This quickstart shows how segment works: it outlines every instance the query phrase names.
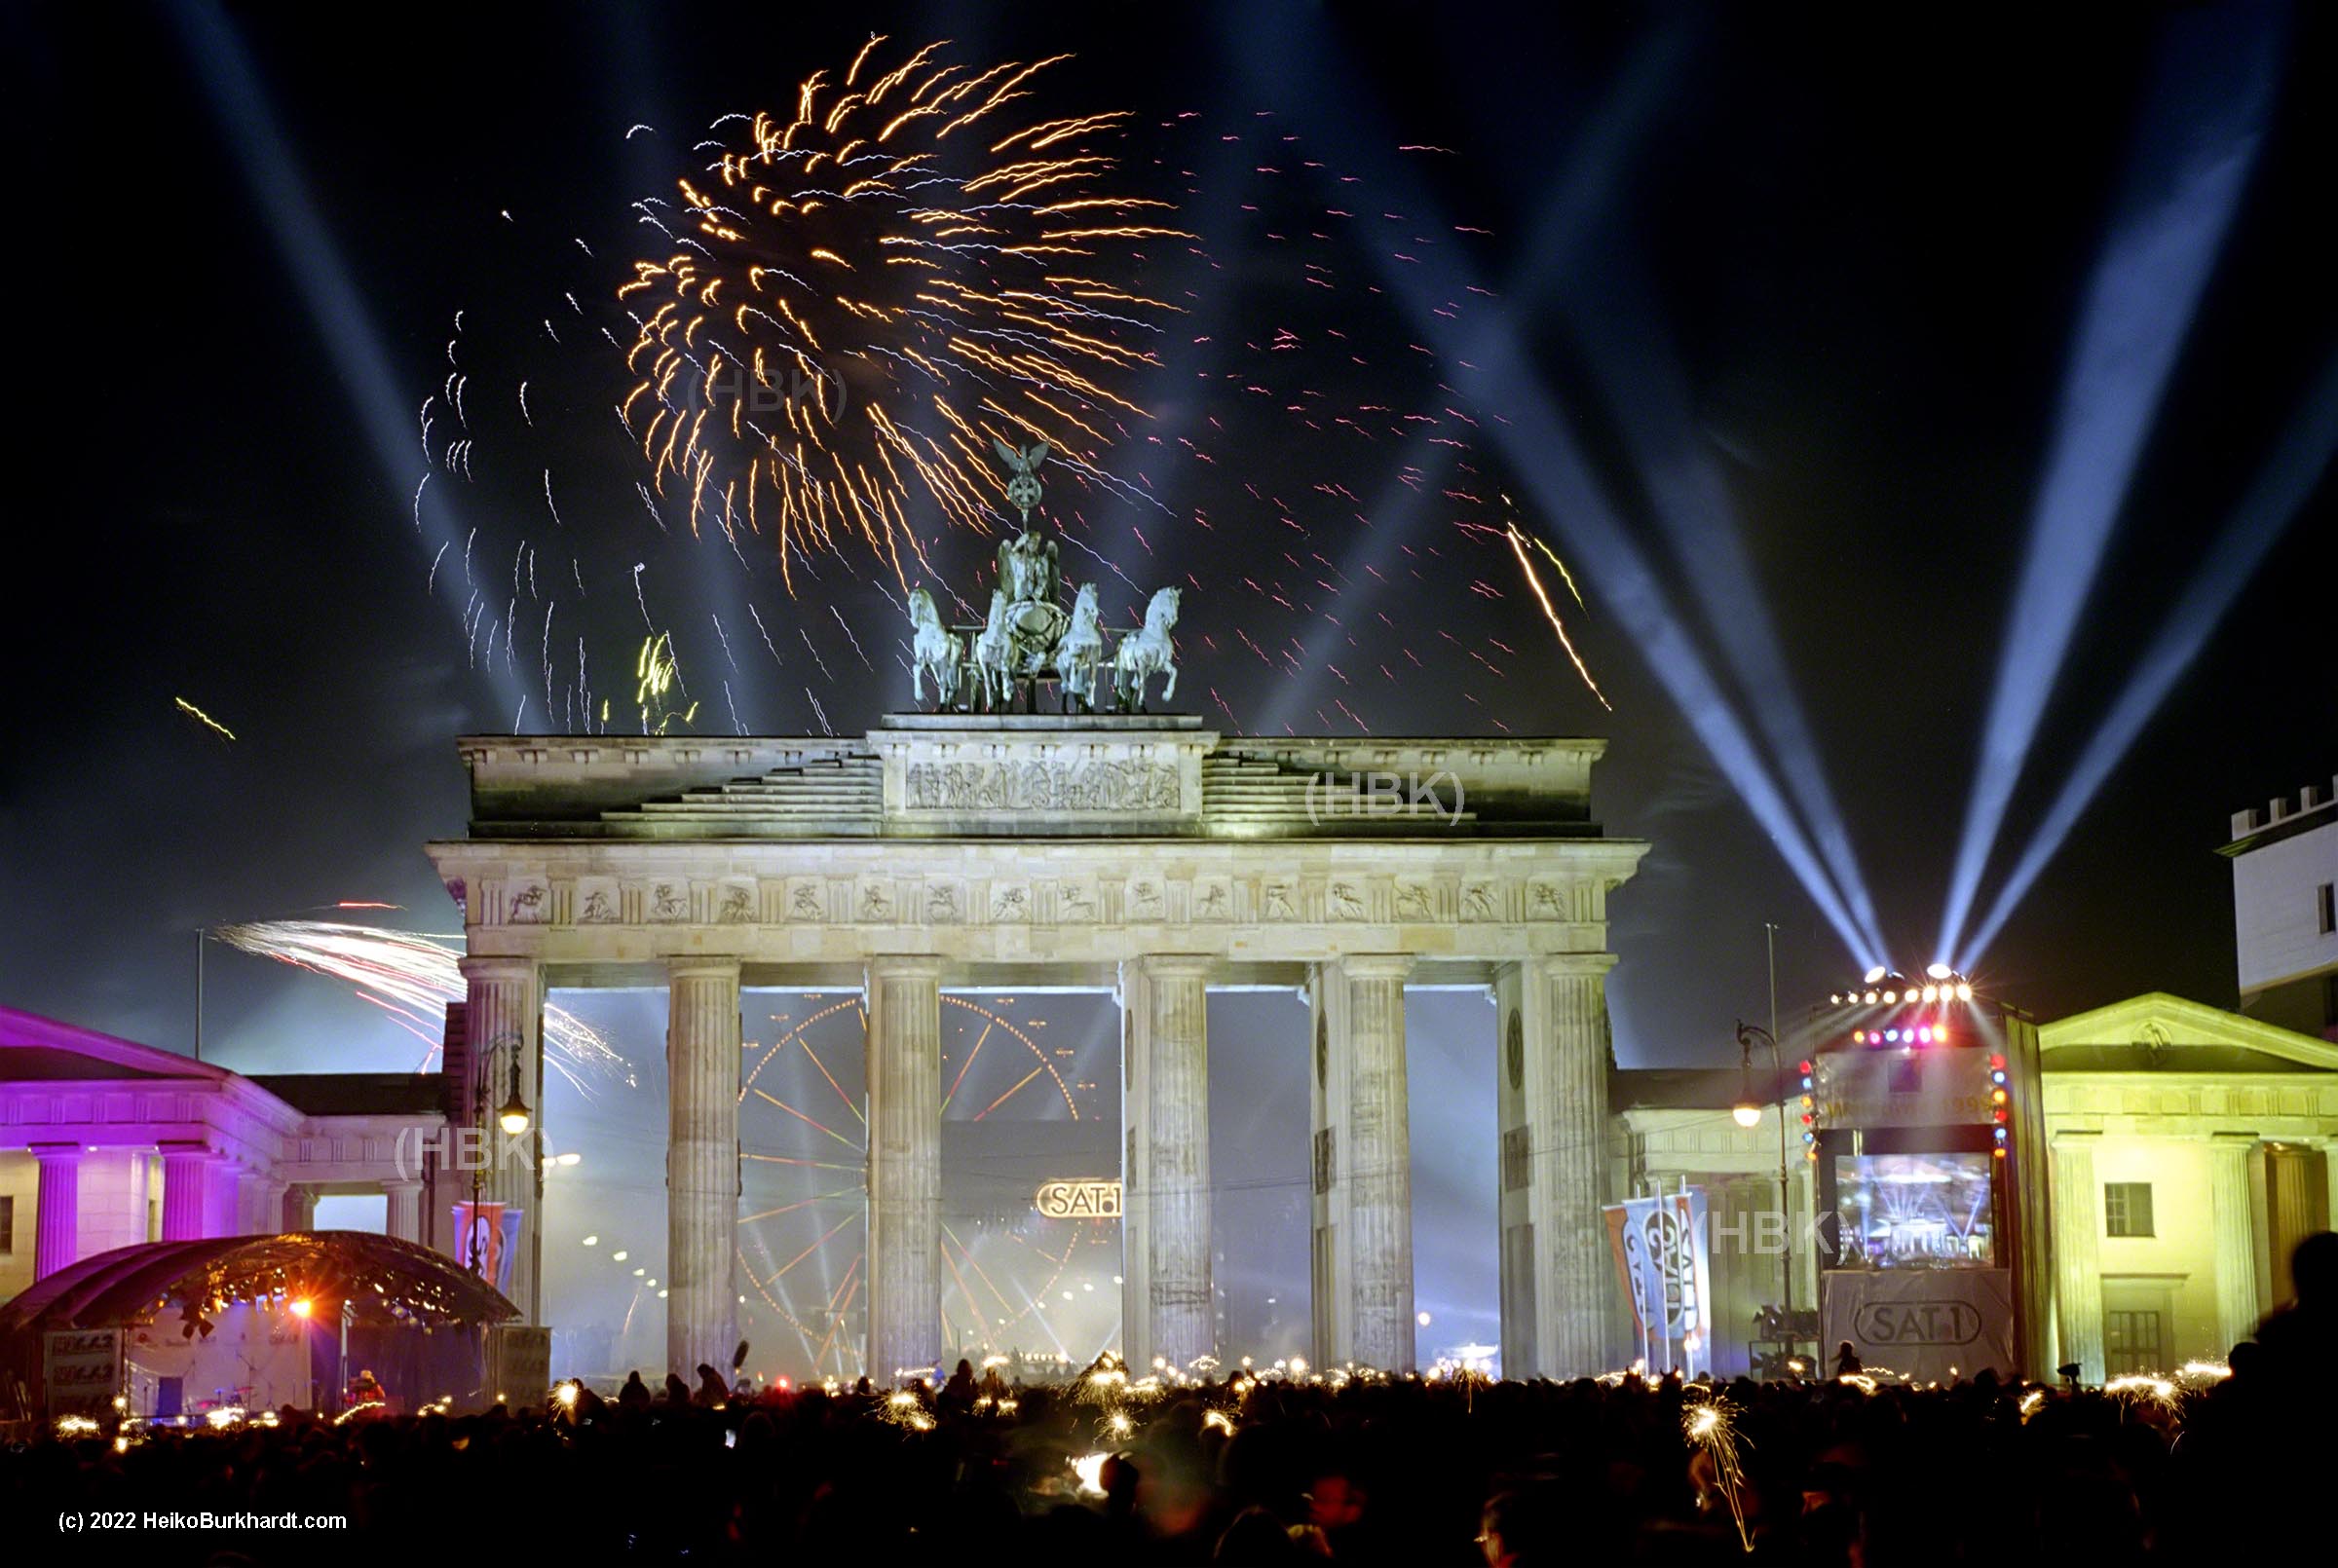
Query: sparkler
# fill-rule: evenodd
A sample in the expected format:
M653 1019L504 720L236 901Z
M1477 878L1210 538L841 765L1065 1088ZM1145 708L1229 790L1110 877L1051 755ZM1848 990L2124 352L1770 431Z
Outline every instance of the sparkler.
M435 1051L440 1044L445 1003L465 999L468 988L459 966L460 939L436 937L341 922L285 920L243 923L215 928L213 934L235 948L344 981ZM589 1079L615 1077L630 1088L635 1083L630 1068L600 1032L564 1009L547 1002L544 1010L545 1064L584 1093L591 1093Z
M2104 1393L2119 1397L2131 1399L2172 1409L2177 1405L2177 1391L2175 1385L2168 1380L2151 1374L2135 1373L2113 1378L2104 1384Z
M1716 1484L1729 1510L1744 1550L1750 1553L1754 1549L1745 1515L1743 1495L1744 1475L1738 1457L1738 1441L1728 1404L1717 1397L1689 1406L1683 1411L1683 1430L1690 1442L1709 1456L1715 1473Z
M924 559L909 514L919 493L952 522L988 534L1002 488L983 457L994 435L1019 447L1045 440L1073 468L1089 468L1124 418L1144 413L1114 386L1133 367L1159 362L1145 342L1164 303L1142 297L1129 280L1144 242L1191 237L1150 218L1170 203L1112 192L1109 144L1125 130L1126 111L1035 120L1020 108L1034 75L1069 56L971 70L927 46L881 75L874 36L835 82L823 68L800 84L792 115L725 116L707 168L678 181L681 205L641 204L644 218L671 243L618 291L637 314L627 368L638 379L619 410L649 465L655 492L687 491L692 527L710 516L728 536L770 528L791 590L794 553L856 540L872 548L906 585L903 550Z

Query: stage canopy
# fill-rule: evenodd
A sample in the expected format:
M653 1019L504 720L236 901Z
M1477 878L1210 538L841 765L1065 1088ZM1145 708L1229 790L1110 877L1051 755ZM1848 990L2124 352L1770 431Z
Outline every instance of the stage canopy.
M279 1297L311 1302L318 1319L337 1322L345 1303L352 1323L372 1326L410 1325L428 1328L497 1324L517 1318L519 1309L491 1287L436 1251L380 1234L346 1231L321 1231L140 1244L87 1257L40 1281L0 1308L0 1333L69 1328L100 1328L150 1323L169 1310L199 1310Z

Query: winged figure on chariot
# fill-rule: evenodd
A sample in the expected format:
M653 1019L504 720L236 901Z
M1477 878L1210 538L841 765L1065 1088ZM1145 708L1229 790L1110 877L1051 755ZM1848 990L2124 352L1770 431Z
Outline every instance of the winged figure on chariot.
M1071 609L1064 608L1059 543L1037 531L1030 516L1043 495L1038 470L1051 452L1045 441L1019 450L995 436L994 443L1007 471L1006 498L1022 516L1022 530L997 547L997 579L982 625L945 626L929 589L914 589L909 599L913 637L913 693L922 701L924 679L935 682L937 711L1012 712L1019 696L1025 712L1036 712L1040 687L1053 683L1065 713L1096 711L1100 679L1110 671L1114 711L1142 712L1150 676L1165 674L1164 700L1174 697L1176 671L1171 632L1176 618L1180 590L1165 587L1150 597L1142 626L1122 631L1108 656L1096 583L1078 584Z

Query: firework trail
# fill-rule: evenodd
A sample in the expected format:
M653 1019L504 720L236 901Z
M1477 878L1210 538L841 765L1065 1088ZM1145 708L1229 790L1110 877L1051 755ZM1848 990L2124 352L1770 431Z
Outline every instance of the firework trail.
M1603 709L1612 710L1570 639L1525 548L1526 539L1513 523L1507 530L1508 541L1534 595L1566 654L1580 677ZM1544 546L1542 551L1556 563L1559 559ZM1572 579L1567 577L1567 585L1572 590ZM1559 563L1561 572L1565 575L1564 563Z
M446 1003L465 1000L468 987L459 967L461 941L342 922L279 920L221 926L212 933L233 947L345 982L363 997L388 1011L434 1052L438 1049ZM542 1015L546 1064L586 1095L592 1092L589 1080L614 1078L631 1088L634 1082L630 1069L602 1034L566 1010L547 1002Z
M237 739L235 733L197 706L182 697L173 697L174 704L181 711L189 715L225 739L232 742Z
M792 547L858 541L874 549L902 582L924 553L909 513L922 497L951 522L990 533L1004 489L986 457L992 440L1048 442L1075 468L1089 468L1139 406L1116 388L1135 367L1157 364L1149 317L1168 309L1123 282L1144 242L1190 237L1156 220L1170 203L1112 191L1113 160L1104 148L1125 132L1126 111L1039 120L1021 109L1034 75L1068 56L972 71L927 46L880 75L874 36L836 82L818 70L801 84L792 115L726 116L708 168L679 180L680 205L642 214L669 243L619 290L639 322L626 365L638 378L620 408L662 497L675 485L688 493L690 522L770 532L790 588Z
M883 698L848 671L884 666L903 588L923 582L955 601L980 579L1003 505L988 444L1046 440L1062 454L1047 519L1104 592L1108 627L1135 625L1151 587L1189 585L1180 654L1227 668L1203 684L1235 728L1366 729L1424 677L1500 730L1489 687L1541 669L1540 624L1597 700L1580 628L1559 624L1558 606L1583 601L1559 552L1566 534L1512 513L1479 367L1434 352L1381 277L1390 257L1464 276L1483 226L1421 224L1265 109L1231 116L1108 110L1049 101L1069 76L1061 59L993 65L876 43L806 80L789 105L717 119L666 190L619 209L590 240L511 225L530 247L494 276L532 280L554 243L573 272L546 297L531 283L463 320L423 410L423 443L434 469L484 491L479 552L511 548L531 522L551 558L530 593L576 590L584 647L532 683L551 721L606 728L610 667L671 625L667 655L694 671L720 653L733 677L718 712L759 733L834 728L820 705L845 694L847 728ZM516 662L465 544L434 573L463 582L468 639ZM786 595L822 604L791 618L817 670L809 688L789 679L765 604ZM774 664L743 666L724 628L744 608ZM1467 323L1493 296L1457 278L1437 315ZM1456 162L1422 141L1402 156Z
M673 652L670 632L662 632L643 641L636 660L637 697L643 734L666 735L675 724L688 724L694 720L699 704L693 699L686 709L677 710L668 702L668 691L679 691L686 698L687 691L682 688L679 666Z

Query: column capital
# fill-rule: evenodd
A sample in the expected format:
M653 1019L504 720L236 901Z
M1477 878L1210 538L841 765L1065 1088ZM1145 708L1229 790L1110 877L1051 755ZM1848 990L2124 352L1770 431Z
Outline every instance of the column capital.
M2055 1147L2090 1148L2098 1146L2103 1135L2101 1129L2076 1128L2057 1128L2052 1132L2049 1141Z
M2260 1135L2253 1131L2220 1131L2210 1134L2206 1141L2210 1148L2224 1151L2244 1153L2252 1149L2263 1140Z
M389 1180L379 1183L380 1190L387 1195L418 1194L423 1190L424 1184L421 1180Z
M1148 952L1124 959L1121 966L1124 971L1133 967L1149 977L1160 976L1188 978L1200 977L1206 979L1217 967L1219 960L1211 954L1176 952Z
M1416 955L1409 953L1348 953L1324 962L1337 964L1349 978L1375 980L1403 980L1409 977L1418 962Z
M1591 978L1603 977L1616 965L1616 954L1604 952L1563 952L1537 954L1507 961L1500 966L1552 975Z
M77 1163L87 1151L85 1145L77 1141L54 1141L50 1142L32 1142L27 1145L28 1151L39 1161L46 1163Z
M220 1152L205 1140L161 1140L156 1144L158 1152L166 1159L174 1158L182 1159L195 1158L207 1159L220 1157Z
M865 956L864 965L869 973L891 977L938 979L948 964L943 956L933 953L874 953Z
M669 955L665 960L669 978L678 979L698 977L735 980L740 972L741 960L737 955L718 954L692 954L688 955Z
M459 970L468 982L521 981L534 982L540 980L542 968L540 961L531 957L501 955L464 955L458 959Z

